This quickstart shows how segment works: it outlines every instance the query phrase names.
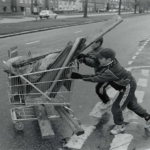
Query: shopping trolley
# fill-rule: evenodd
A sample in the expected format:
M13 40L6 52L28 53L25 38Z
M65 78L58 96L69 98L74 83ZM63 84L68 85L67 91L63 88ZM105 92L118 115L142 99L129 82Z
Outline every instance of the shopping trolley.
M70 77L72 72L77 70L77 63L75 62L66 67L42 71L26 74L14 76L8 74L8 92L9 102L14 105L20 105L19 107L13 108L10 110L12 119L16 129L19 130L23 130L24 126L22 121L31 120L38 120L37 115L35 111L35 106L39 105L43 106L46 110L46 114L49 119L53 119L61 117L60 116L53 106L63 106L68 111L72 112L71 115L73 115L73 111L69 108L70 104L70 101L73 90L73 86L74 82ZM60 78L56 80L55 79L59 72ZM44 76L49 76L45 79Z

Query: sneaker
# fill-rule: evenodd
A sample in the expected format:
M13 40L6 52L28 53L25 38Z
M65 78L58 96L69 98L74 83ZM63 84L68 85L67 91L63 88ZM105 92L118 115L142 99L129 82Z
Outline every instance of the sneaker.
M115 135L121 133L125 131L125 125L117 125L110 131L111 133L111 134Z
M145 128L149 128L150 126L150 116L149 116L145 118L146 122L146 124Z
M101 109L104 110L110 107L113 103L114 102L110 101L106 103L107 104L103 103L101 105Z

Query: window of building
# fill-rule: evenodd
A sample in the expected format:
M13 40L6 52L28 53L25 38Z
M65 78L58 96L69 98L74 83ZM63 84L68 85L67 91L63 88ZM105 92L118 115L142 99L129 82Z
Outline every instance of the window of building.
M23 3L23 0L20 0L20 3Z
M25 8L24 10L24 7L20 7L21 12L24 12Z
M31 0L28 0L29 3L31 3Z
M3 12L6 12L7 8L8 7L3 7Z

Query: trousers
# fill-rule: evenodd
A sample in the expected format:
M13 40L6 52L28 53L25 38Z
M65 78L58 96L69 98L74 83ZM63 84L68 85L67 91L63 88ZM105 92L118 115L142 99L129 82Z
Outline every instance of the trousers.
M132 76L130 83L126 86L123 86L119 85L114 82L112 82L98 83L95 88L95 91L96 93L103 103L105 103L105 104L110 101L110 99L106 92L106 87L107 89L108 85L112 86L115 90L119 91L119 94L113 104L111 110L113 115L114 123L117 125L121 125L125 122L124 121L123 117L122 112L126 107L130 110L137 114L139 116L143 118L145 118L149 115L144 108L143 108L138 104L137 99L135 95L135 91L137 87L137 85L135 80Z

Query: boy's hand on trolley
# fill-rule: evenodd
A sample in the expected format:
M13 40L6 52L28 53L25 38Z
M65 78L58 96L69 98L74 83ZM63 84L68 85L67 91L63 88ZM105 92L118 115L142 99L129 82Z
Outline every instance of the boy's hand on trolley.
M71 78L74 79L82 79L83 78L81 74L74 72L71 74Z
M82 53L78 55L77 58L77 59L79 63L83 63L84 62L86 57L88 56Z

